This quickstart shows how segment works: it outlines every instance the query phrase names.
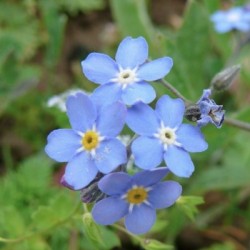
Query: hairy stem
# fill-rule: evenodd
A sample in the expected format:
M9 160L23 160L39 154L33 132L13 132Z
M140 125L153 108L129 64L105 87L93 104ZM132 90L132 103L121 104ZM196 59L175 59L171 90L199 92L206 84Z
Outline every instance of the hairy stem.
M184 101L186 106L192 103L191 101L186 98L171 84L164 79L159 80L157 81L159 82L164 86L176 96L180 98Z
M236 119L225 117L224 122L225 123L231 126L239 128L246 131L250 132L250 123L245 122L241 121L240 121Z
M225 117L224 119L224 123L225 123L228 125L239 128L240 129L250 132L250 123L246 122L240 121L236 119ZM161 83L177 97L181 98L185 103L186 107L187 106L193 103L193 102L184 97L173 85L166 81L167 80L162 79L158 81Z
M138 236L131 233L125 229L125 228L118 224L114 224L111 226L123 232L137 240L140 244L142 243L142 239Z

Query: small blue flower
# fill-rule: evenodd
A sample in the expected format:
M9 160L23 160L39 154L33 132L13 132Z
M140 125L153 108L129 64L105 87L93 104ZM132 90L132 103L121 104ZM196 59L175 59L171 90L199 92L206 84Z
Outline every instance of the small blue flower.
M232 30L238 30L244 32L246 32L250 30L250 12L245 9L246 8L240 7L235 7L228 10L222 11L223 10L217 11L212 15L211 16L211 21L214 22L215 28L215 30L219 33L225 33Z
M163 57L149 62L145 62L148 58L148 45L146 41L142 36L135 39L127 36L120 44L116 53L115 60L107 55L99 53L92 53L81 63L83 72L88 79L93 82L102 85L93 92L98 102L105 103L111 103L118 100L122 100L126 105L131 105L138 101L141 101L145 103L149 103L155 99L156 95L152 86L146 81L154 81L162 78L169 73L172 67L173 63L172 59L169 57Z
M117 102L98 110L97 107L90 97L82 93L78 93L68 97L66 104L67 112L72 129L58 129L51 132L48 137L48 142L45 148L45 150L49 157L59 162L68 162L62 181L75 190L81 189L89 184L96 176L99 171L106 174L112 171L121 164L125 163L127 159L126 148L119 140L115 138L120 132L124 126L126 113L126 108L124 104Z
M223 105L217 105L214 100L213 100L209 98L211 94L211 89L205 89L204 91L203 89L203 94L197 103L200 109L200 111L201 115L199 120L197 120L197 125L200 127L207 125L208 123L212 123L213 124L218 128L220 128L221 127L224 120L225 111L223 109Z
M182 124L182 122L185 110L185 103L180 99L172 99L168 96L164 95L157 102L155 111L147 105L142 103L136 104L129 109L126 122L131 129L140 136L133 142L131 147L135 160L135 164L139 167L145 169L151 169L158 166L164 160L171 172L180 177L190 177L195 168L188 152L200 152L207 149L207 145L199 128L188 124Z
M112 173L103 177L98 184L99 189L104 193L108 195L108 197L96 203L92 210L93 219L99 224L104 225L109 225L114 223L124 217L125 217L125 226L127 230L135 234L143 234L150 230L154 223L156 218L156 209L161 209L166 208L174 204L181 194L182 188L180 184L174 181L169 181L159 182L167 175L168 171L167 168L163 167L150 171L143 171L131 176L122 172Z

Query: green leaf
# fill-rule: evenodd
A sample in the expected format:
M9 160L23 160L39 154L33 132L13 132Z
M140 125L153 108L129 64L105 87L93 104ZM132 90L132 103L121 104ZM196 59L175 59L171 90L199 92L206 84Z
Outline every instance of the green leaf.
M166 39L155 30L148 13L147 5L147 1L143 0L125 0L119 1L115 0L111 0L110 2L113 16L116 22L123 37L128 36L137 37L142 36L146 39L149 44L150 55L154 57L158 56L162 56L165 52L165 48L164 44Z
M245 142L250 139L248 134L242 132L238 132L233 140L228 144L220 164L211 166L209 169L206 169L193 179L189 192L203 193L210 190L228 190L236 188L248 186L250 177L250 167L249 169L250 155L249 153L250 149L250 145Z
M176 39L167 42L167 47L170 55L174 61L174 66L167 78L176 88L188 98L195 100L199 97L202 89L210 83L208 79L206 83L207 76L208 60L208 56L211 51L211 45L209 33L210 22L209 19L209 14L206 8L198 1L192 0L187 7L184 17L183 25L176 35Z
M65 15L59 13L57 4L53 1L45 0L40 2L40 7L42 11L43 15L44 22L46 26L48 38L46 53L45 58L45 63L46 63L48 67L54 67L56 64L58 62L62 46L64 33L65 28L67 19Z
M46 239L42 236L37 236L29 239L25 242L22 243L20 249L21 250L25 249L26 250L34 250L32 249L39 250L51 250L51 248L49 244Z
M221 244L214 244L211 246L207 248L203 248L200 250L236 250L236 249L232 243L228 242Z
M36 211L32 214L33 222L34 226L39 229L45 229L55 225L62 222L63 221L68 218L70 212L74 210L75 206L75 201L73 201L72 196L68 190L63 190L62 193L57 194L57 196L52 198L49 202L49 205L45 206L40 206L37 211Z
M72 1L64 0L56 0L58 6L68 11L73 15L75 15L80 11L84 12L94 10L98 10L103 9L105 5L103 0L70 0Z
M146 250L174 250L174 247L170 245L167 245L161 242L154 239L148 239L143 242L142 247Z
M76 202L73 198L72 194L71 190L63 189L62 189L58 195L57 193L57 196L52 198L50 201L50 208L55 211L56 211L57 217L58 220L62 220L69 216L70 211L73 211ZM77 197L76 197L77 199L79 198Z
M24 213L29 213L29 209L33 209L31 207L42 202L44 198L48 199L48 195L51 194L52 188L48 189L47 187L51 184L51 175L53 170L52 165L52 161L44 154L39 154L34 155L28 158L24 161L18 166L18 171L10 171L4 178L1 184L0 199L2 201L2 205L7 204L13 204L13 206L16 206L23 210ZM26 205L29 204L29 206Z
M197 206L203 204L204 202L203 198L198 196L182 196L178 199L177 203L178 207L190 218L188 219L194 220L195 215L199 212L198 211Z
M88 239L89 240L90 240L93 245L97 247L97 249L101 249L105 250L107 249L111 249L115 247L120 246L120 241L117 235L112 231L106 227L98 225L94 222L91 213L86 213L83 215L83 219L84 231Z
M208 11L213 12L220 9L220 2L217 0L204 0L204 1L205 6L210 10Z
M57 212L50 207L42 206L40 206L37 211L34 212L32 216L34 225L38 229L46 229L50 227L55 224L58 220Z
M121 245L119 237L116 232L113 231L107 227L103 226L100 227L102 238L103 236L104 241L104 245L102 249L104 250L108 249L112 249Z
M0 229L1 235L2 237L5 233L7 235L6 238L12 238L17 237L21 235L25 232L26 226L25 228L25 223L20 212L16 207L12 206L8 206L6 207L1 207L0 216Z
M20 185L21 186L26 189L30 190L39 189L43 189L47 187L51 181L51 174L53 169L52 168L53 162L43 153L39 153L37 154L32 156L28 158L23 162L19 165L19 172L18 181Z
M129 35L133 37L136 37L140 35L145 37L148 41L151 37L153 32L152 24L149 18L145 13L147 13L146 5L146 1L142 0L122 0L124 1L111 0L110 2L111 4L112 12L120 30L122 32L123 36L127 36Z
M86 235L87 233L88 238L92 240L93 241L97 242L102 245L104 244L103 238L102 238L99 226L94 222L92 217L91 213L85 213L83 216L83 223L85 231Z

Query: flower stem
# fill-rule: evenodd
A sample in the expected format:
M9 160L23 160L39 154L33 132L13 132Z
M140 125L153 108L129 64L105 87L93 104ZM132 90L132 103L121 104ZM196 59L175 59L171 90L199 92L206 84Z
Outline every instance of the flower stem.
M164 86L176 96L180 98L185 102L186 106L192 103L191 101L186 98L171 84L164 79L159 80L157 81L159 82Z
M140 237L131 233L125 229L125 228L118 224L113 224L112 226L117 229L123 232L137 240L140 244L142 243L143 239Z
M250 132L250 123L246 122L240 121L236 119L225 117L224 119L224 123L225 123L228 125L239 128L240 129ZM176 96L180 98L184 101L186 106L187 106L193 103L193 102L184 97L172 84L163 79L159 80L160 84L161 83Z
M235 127L239 128L246 131L250 132L250 123L245 122L241 121L231 118L225 117L224 122L229 125Z

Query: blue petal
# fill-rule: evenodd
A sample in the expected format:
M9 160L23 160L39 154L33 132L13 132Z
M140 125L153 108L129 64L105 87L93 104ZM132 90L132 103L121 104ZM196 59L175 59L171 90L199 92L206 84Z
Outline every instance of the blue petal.
M163 95L158 101L156 105L156 112L164 123L164 125L169 127L171 128L175 128L179 126L182 122L185 110L185 106L184 101L178 98L177 99L173 99L166 95Z
M219 22L215 24L215 30L219 33L225 33L233 29L232 25L230 23L226 22Z
M84 188L86 186L96 177L98 170L95 165L93 161L89 156L89 155L84 152L82 152L75 156L67 165L65 170L64 179L72 188L72 189L77 190Z
M81 62L83 72L87 79L95 83L100 84L104 84L110 82L111 79L115 77L119 71L116 63L112 58L107 55L100 53L91 53L85 60Z
M77 151L81 146L81 140L80 136L76 134L73 130L69 129L59 129L51 132L48 136L48 142L45 148L45 152L47 153L49 157L59 162L66 162L70 160L75 155Z
M125 123L126 115L127 111L126 107L123 103L117 102L103 108L100 113L96 123L97 127L97 129L103 136L114 137L118 135L123 128Z
M210 96L212 92L211 89L204 89L203 92L202 96L200 98L197 103L198 104L203 101L208 102L210 102L211 101Z
M134 206L132 212L125 216L125 226L127 230L134 234L143 234L150 230L150 229L153 225L156 219L156 213L155 209L143 204L142 204L138 206Z
M164 159L168 167L172 173L179 177L183 177L187 178L191 176L194 170L194 166L190 156L189 153L182 149L174 146L170 146L167 150L164 155Z
M134 141L131 148L135 159L135 164L139 167L143 169L152 169L158 166L161 162L163 158L163 148L158 139L154 138L145 137L141 136Z
M138 78L148 81L153 81L158 80L163 78L168 74L171 69L173 65L173 60L169 57L163 57L144 64L138 69Z
M124 90L122 94L122 100L125 104L130 105L132 105L140 101L144 103L149 103L153 101L155 99L156 95L154 88L149 84L145 82L139 82L130 85L125 89Z
M184 149L190 152L200 152L204 151L208 148L208 144L207 143L204 139L204 137L199 128L188 124L182 124L176 132L177 137L177 141L181 144Z
M104 193L108 195L121 195L125 193L130 186L132 179L128 174L122 172L118 172L116 173L112 173L105 176L99 181L98 186L100 190Z
M201 117L197 122L197 126L200 127L206 126L208 123L213 123L213 121L211 117L209 116L205 116Z
M126 121L128 126L136 133L140 135L152 135L157 132L157 130L160 126L160 122L155 113L153 109L147 105L143 103L138 103L128 109L128 112Z
M225 11L216 11L215 13L211 15L210 20L214 22L220 22L224 20L225 20L226 16L226 15Z
M122 66L122 68L128 68L132 69L140 65L145 62L148 56L148 46L146 41L143 37L139 37L134 39L130 37L127 37L121 42L119 46L115 57L118 64Z
M96 88L93 92L91 96L91 99L98 108L99 109L107 105L109 105L121 99L121 95L122 91L120 86L118 85L120 84L110 83L108 84L102 85Z
M250 30L250 26L249 21L242 20L236 23L235 24L235 28L241 31L246 32Z
M117 139L108 139L110 140L105 140L101 142L100 147L96 150L95 163L100 172L104 173L105 174L109 173L119 166L127 161L127 156L126 147Z
M121 199L111 197L103 199L95 204L92 210L92 216L96 223L103 225L109 225L114 223L123 217L128 213L128 203Z
M151 170L152 171L143 171L139 172L132 177L133 180L136 185L146 187L151 186L155 184L165 177L169 172L168 168L164 167L159 167L159 168Z
M153 185L153 189L148 193L149 197L148 200L152 207L156 209L160 209L168 207L174 204L176 201L180 196L182 192L182 188L180 184L174 181L165 181L167 182L157 183L154 187Z
M81 131L84 132L92 127L97 116L97 112L95 107L93 103L88 96L82 93L77 93L76 95L72 95L68 97L66 104L68 117L69 117L70 123L73 129L77 131Z

